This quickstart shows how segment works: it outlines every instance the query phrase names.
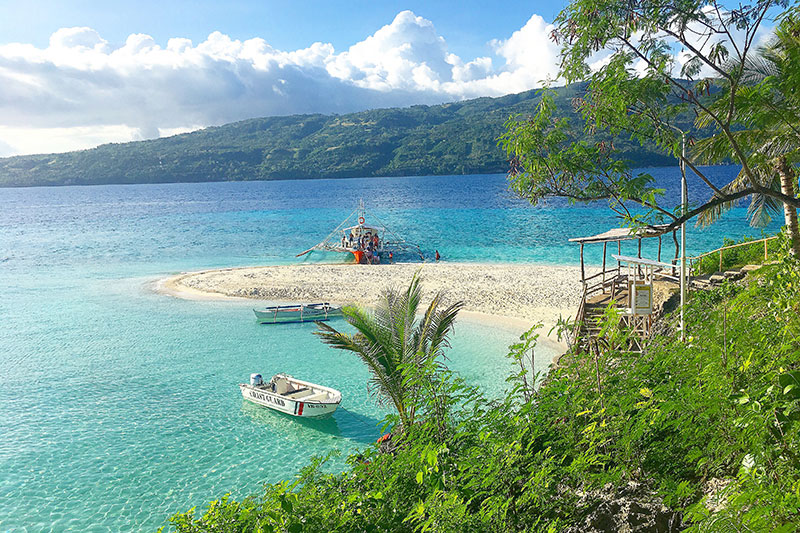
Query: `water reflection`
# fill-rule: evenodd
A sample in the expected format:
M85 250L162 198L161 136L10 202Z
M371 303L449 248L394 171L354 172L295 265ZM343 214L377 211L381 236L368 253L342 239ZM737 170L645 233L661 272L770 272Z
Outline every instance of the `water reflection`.
M379 429L382 424L380 420L347 410L341 407L330 416L317 418L303 418L290 415L254 404L243 399L241 412L257 424L268 429L273 433L290 441L307 441L319 438L319 434L323 434L337 438L343 438L363 444L374 442L380 434Z

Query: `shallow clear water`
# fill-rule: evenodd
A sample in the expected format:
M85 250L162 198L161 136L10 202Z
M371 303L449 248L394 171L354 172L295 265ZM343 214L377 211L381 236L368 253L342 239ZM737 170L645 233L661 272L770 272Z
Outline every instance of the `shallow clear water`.
M152 280L183 270L225 266L295 262L294 255L319 241L364 198L369 208L398 233L420 243L429 254L436 248L447 261L577 263L578 250L565 239L602 231L616 224L605 207L567 207L558 202L535 210L505 191L504 176L442 177L13 189L0 190L0 531L122 531L155 530L171 514L231 492L238 497L258 491L262 483L292 477L310 456L338 449L346 453L377 439L384 410L366 391L367 372L355 358L325 347L312 335L314 325L257 326L247 303L182 301L151 292ZM333 418L321 421L300 421L243 403L237 385L255 371L268 375L279 370L341 389L345 399ZM451 366L490 395L501 395L509 366L503 354L520 332L460 322L450 353ZM723 238L759 233L745 226L740 209L710 231L690 231L690 254L720 246ZM731 177L737 169L722 167L712 170L719 182ZM675 169L653 171L661 180L677 174ZM598 262L600 250L587 249L588 260ZM539 352L537 360L545 367L550 354ZM340 458L330 468L343 466Z

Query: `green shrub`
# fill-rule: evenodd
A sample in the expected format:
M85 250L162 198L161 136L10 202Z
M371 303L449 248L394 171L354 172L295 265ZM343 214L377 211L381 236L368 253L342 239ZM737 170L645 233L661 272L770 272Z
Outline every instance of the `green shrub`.
M693 269L693 274L697 275L712 274L718 271L724 271L750 264L761 264L765 262L764 242L755 242L753 244L722 250L722 261L720 269L720 254L716 253L703 257ZM767 240L767 261L774 260L779 254L783 247L782 241L786 238L780 233L777 239ZM737 242L726 237L723 242L723 247L760 240L768 236L763 235L759 237L745 237Z
M423 416L382 450L373 445L348 459L348 471L328 475L319 468L324 459L316 459L293 484L267 485L264 494L238 502L226 497L212 503L198 516L193 510L171 518L172 527L181 532L276 531L557 531L581 524L595 506L592 489L612 491L636 481L681 515L689 531L797 531L800 527L800 269L793 258L755 271L743 285L726 284L714 291L693 293L686 315L689 337L684 345L674 334L678 319L668 315L659 326L664 333L652 339L642 354L621 353L602 338L593 352L567 354L537 390L520 361L536 343L535 329L523 335L510 354L515 372L507 398L490 402L445 371L437 379L448 396L444 431L441 420ZM419 413L439 413L440 404L420 407ZM609 338L619 334L611 321L607 326ZM718 489L709 493L710 479Z

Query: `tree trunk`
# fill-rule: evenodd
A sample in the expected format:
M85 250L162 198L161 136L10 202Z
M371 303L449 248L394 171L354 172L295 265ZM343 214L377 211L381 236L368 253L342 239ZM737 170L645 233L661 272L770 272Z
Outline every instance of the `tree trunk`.
M800 232L798 229L798 219L797 210L794 206L784 203L783 206L788 237L791 245L791 252L796 257L800 257ZM797 177L793 169L788 163L785 157L781 157L778 161L777 170L779 174L781 185L781 192L787 196L796 197L796 187Z

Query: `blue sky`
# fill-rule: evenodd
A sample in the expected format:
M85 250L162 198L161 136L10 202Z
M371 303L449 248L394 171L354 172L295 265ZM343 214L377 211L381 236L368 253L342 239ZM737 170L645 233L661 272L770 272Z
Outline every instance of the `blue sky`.
M549 38L551 23L562 4L515 2L496 5L483 1L281 1L139 0L134 2L30 0L0 3L0 156L65 151L92 147L103 143L155 138L259 116L301 113L346 113L370 108L433 104L484 96L499 96L535 88L557 75L558 48Z
M54 31L64 27L87 26L96 30L109 41L122 44L131 33L146 33L162 44L172 37L186 37L198 43L214 31L220 31L235 39L245 40L254 37L262 37L275 47L284 50L293 50L307 47L316 41L329 42L338 50L343 50L388 23L401 11L409 10L434 22L439 33L445 37L451 51L463 57L474 58L491 52L487 44L492 39L504 38L520 28L535 12L550 22L563 6L563 2L509 2L497 3L475 0L447 1L414 1L408 2L372 0L285 1L139 0L135 2L89 1L28 0L0 3L0 43L23 42L45 47Z

